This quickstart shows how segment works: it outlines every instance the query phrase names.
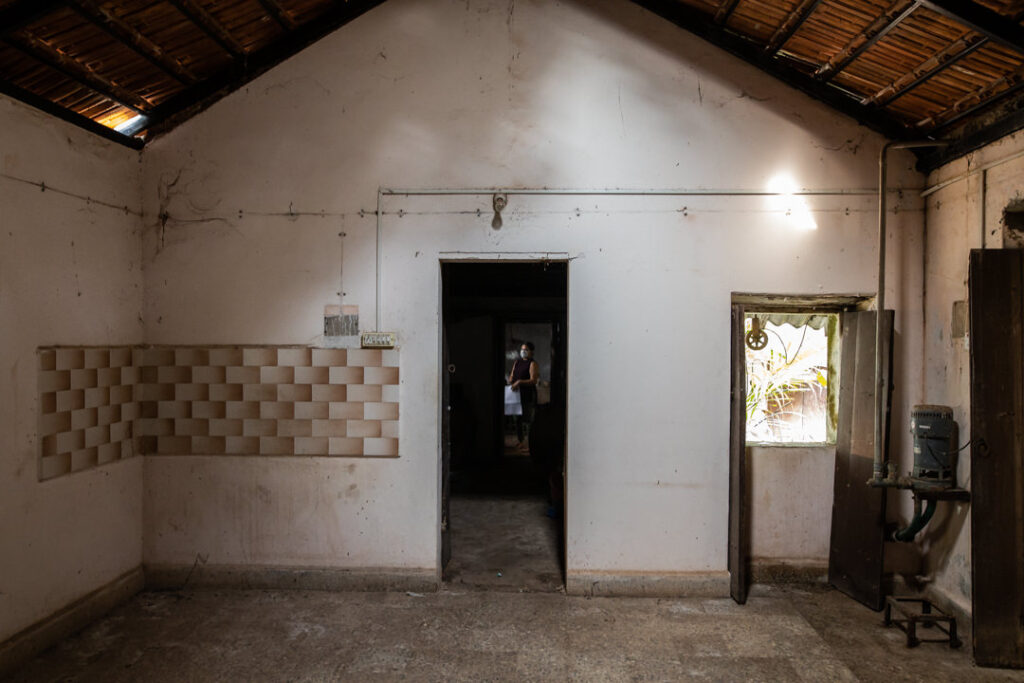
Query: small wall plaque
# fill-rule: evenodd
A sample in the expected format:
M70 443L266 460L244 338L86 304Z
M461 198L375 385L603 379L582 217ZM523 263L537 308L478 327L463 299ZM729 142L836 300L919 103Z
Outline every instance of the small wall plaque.
M394 348L396 344L396 337L395 333L385 332L364 332L361 336L361 348Z

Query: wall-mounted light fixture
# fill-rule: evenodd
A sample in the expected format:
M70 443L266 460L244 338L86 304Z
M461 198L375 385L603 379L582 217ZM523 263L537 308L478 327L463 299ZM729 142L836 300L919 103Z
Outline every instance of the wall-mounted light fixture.
M785 216L785 222L789 227L804 231L816 231L818 227L806 197L799 194L800 186L792 175L781 171L769 180L766 189L776 195L769 197L769 208Z
M495 213L491 223L491 227L496 230L500 229L503 225L503 221L501 215L501 211L505 209L507 205L507 195L503 194L494 194L492 200L492 205Z

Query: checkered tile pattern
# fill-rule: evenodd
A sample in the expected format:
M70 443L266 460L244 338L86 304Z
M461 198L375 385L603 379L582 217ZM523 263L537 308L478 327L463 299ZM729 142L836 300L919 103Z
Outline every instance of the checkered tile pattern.
M136 453L169 455L288 455L397 457L398 453L398 352L393 350L319 349L303 347L122 347L114 349L41 349L39 383L41 399L42 479L67 474Z
M136 395L139 371L132 363L132 347L109 348L39 348L39 431L41 452L39 478L43 480L87 469L135 455L133 426L141 411Z
M397 351L276 347L210 348L192 347L154 347L136 350L136 364L140 369L139 395L141 414L137 427L142 452L173 455L249 455L398 456L398 356Z

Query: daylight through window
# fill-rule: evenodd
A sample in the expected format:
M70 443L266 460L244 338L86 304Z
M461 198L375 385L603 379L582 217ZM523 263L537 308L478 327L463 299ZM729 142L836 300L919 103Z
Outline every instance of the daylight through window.
M834 441L835 425L835 391L838 377L830 360L837 351L837 336L838 316L829 314L758 313L746 314L744 343L746 358L747 388L747 441L766 443L825 443Z

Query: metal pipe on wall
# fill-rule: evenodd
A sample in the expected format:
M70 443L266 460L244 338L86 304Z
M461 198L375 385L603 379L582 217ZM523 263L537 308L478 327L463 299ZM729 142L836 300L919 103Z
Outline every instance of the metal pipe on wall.
M944 146L948 143L936 141L920 141L916 142L888 142L882 148L879 159L879 176L878 199L879 212L878 229L878 267L876 303L875 354L875 403L872 478L869 483L882 486L883 478L883 452L884 446L883 431L885 400L885 390L882 371L884 362L883 347L883 317L885 309L886 262L887 240L886 228L887 208L887 163L889 150Z
M986 235L987 213L987 177L988 169L982 169L980 183L980 192L979 207L980 215L979 219L980 223L981 248L985 249L987 240Z
M873 189L839 189L799 190L791 192L743 189L663 189L655 188L639 189L617 188L595 189L561 188L426 188L416 189L379 187L377 194L376 217L376 312L375 327L379 331L383 330L382 315L382 204L384 196L478 196L498 194L510 195L555 196L695 196L724 197L741 196L760 197L791 196L873 196L877 192Z
M778 191L743 189L681 189L661 188L639 189L617 188L596 189L558 188L503 188L497 188L419 189L382 188L381 192L386 195L425 196L437 195L446 196L506 194L506 195L607 196L875 196L876 189L830 189L783 191Z
M377 196L376 219L376 281L375 304L375 320L374 324L377 331L383 331L382 318L382 299L381 295L382 279L382 204L383 188L378 187Z
M915 500L915 513L910 523L905 527L893 533L892 540L898 542L912 542L916 536L930 521L933 516L937 506L937 502L935 498L930 498L925 501L919 500Z
M923 199L942 189L965 179L979 173L985 173L989 170L1022 157L1024 157L1024 150L1022 150L965 172L931 186L921 191L920 195Z

